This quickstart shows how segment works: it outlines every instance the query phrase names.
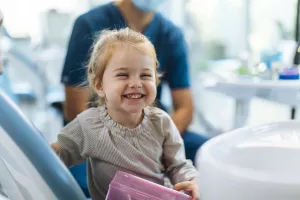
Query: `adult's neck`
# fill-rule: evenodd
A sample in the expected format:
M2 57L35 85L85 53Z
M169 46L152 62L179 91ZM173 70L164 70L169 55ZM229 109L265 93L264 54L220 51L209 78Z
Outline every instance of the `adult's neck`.
M127 22L129 27L134 30L139 32L143 32L146 27L152 20L154 16L154 13L152 12L144 12L138 9L133 5L131 1L125 0L121 0L123 1L119 1L115 2L115 4L120 10L123 16Z

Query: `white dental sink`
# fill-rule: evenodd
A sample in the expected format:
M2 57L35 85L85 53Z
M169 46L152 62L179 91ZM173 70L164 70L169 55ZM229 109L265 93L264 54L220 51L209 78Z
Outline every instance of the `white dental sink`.
M197 166L199 170L199 179L201 200L300 200L300 122L296 121L289 121L239 129L219 136L208 141L197 154Z

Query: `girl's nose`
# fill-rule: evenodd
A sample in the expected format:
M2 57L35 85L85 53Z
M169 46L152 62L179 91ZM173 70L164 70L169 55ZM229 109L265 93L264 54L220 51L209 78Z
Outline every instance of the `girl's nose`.
M130 80L129 87L132 88L141 88L142 86L142 84L140 80L136 79L132 80Z

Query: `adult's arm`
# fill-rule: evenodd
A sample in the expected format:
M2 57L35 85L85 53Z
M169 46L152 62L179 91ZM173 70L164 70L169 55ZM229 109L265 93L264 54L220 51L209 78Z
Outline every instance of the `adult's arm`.
M86 65L88 61L89 52L91 47L93 43L93 34L91 29L88 23L84 18L84 16L80 16L75 22L69 43L66 57L62 75L62 82L65 86L65 95L64 110L65 120L69 121L73 120L79 113L88 108L89 94L89 89L87 89L87 70Z
M192 93L190 87L189 67L188 62L187 49L185 41L182 33L179 29L175 32L171 33L171 38L170 36L169 43L168 66L167 74L166 78L171 90L171 94L173 101L173 105L174 111L171 116L176 126L181 134L184 134L191 122L193 117L193 102Z

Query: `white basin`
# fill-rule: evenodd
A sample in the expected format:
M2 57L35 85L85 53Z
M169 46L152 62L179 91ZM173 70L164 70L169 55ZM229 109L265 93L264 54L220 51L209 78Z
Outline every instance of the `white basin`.
M199 172L199 180L201 200L300 200L300 121L288 121L238 129L228 133L223 134L212 139L205 144L197 154L196 162Z

